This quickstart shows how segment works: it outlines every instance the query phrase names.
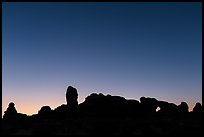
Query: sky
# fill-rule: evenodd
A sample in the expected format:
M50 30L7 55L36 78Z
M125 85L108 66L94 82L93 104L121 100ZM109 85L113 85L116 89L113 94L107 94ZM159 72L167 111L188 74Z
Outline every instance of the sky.
M93 3L89 2L85 3L57 2L52 3L34 2L2 2L2 112L4 112L8 106L9 102L14 102L18 112L30 115L38 113L42 106L49 106L53 109L63 104L66 104L65 95L67 87L70 85L77 88L79 97L77 102L82 103L89 94L94 93L100 93L118 96L122 96L128 99L138 99L143 96L148 97L153 97L159 100L167 101L178 105L183 101L187 102L191 110L197 101L202 103L202 62L201 58L202 54L202 6L200 2L167 3L152 2L141 3L137 2L133 3L110 3L101 2Z

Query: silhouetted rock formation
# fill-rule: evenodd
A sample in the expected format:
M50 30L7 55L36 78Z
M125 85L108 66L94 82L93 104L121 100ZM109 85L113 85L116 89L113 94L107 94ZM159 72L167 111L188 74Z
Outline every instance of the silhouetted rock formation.
M158 112L158 113L162 113L168 115L173 114L177 114L178 113L178 109L177 105L173 103L169 103L165 101L158 101L157 104L160 109Z
M51 110L50 106L43 106L38 112L39 115L45 115L49 114L52 110Z
M44 106L38 111L38 115L40 118L47 119L52 118L53 114L53 112L50 107L51 106Z
M139 101L135 100L127 100L126 103L125 108L127 113L125 113L129 116L134 116L135 118L136 115L140 115L141 113L141 105Z
M147 114L151 114L156 112L157 106L157 100L155 98L151 98L147 97L149 98L141 97L140 100L142 107L143 112Z
M185 102L181 102L180 106L179 104L178 106L179 112L182 113L188 113L189 112L188 108L189 110L188 104Z
M198 114L202 112L202 107L201 103L197 102L193 109L193 113L198 113Z
M96 93L92 93L90 96L86 97L85 101L84 102L80 104L80 109L85 111L83 112L92 115L114 115L118 113L122 114L123 113L125 112L121 111L121 110L125 109L126 101L126 99L122 97L118 96L114 96L108 95L106 96L101 93L97 94Z
M17 111L15 107L15 105L12 101L10 104L9 102L9 105L7 109L4 113L3 119L8 120L12 120L16 119L17 115Z
M78 106L78 100L77 102L78 96L78 94L76 88L74 88L71 86L70 85L67 89L66 93L66 97L67 105L69 108L74 109Z
M202 135L202 126L201 122L202 116L202 107L200 103L196 103L191 114L188 110L188 104L184 102L177 106L177 105L163 101L160 101L154 98L144 97L140 97L140 102L136 100L128 100L123 97L93 93L85 98L85 101L78 105L77 99L78 95L77 90L70 86L67 88L66 97L67 103L57 107L53 110L48 106L41 107L37 114L30 116L24 115L26 114L17 113L14 103L10 103L3 117L3 135L33 134L36 135L136 135L165 135L177 136L190 135ZM161 108L157 113L156 111L157 107Z
M66 116L68 112L68 108L67 105L63 104L60 106L59 106L56 108L54 110L55 119L64 119Z

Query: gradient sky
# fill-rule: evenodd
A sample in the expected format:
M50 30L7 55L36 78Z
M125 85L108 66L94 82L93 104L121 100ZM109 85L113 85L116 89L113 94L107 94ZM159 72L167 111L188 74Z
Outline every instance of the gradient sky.
M62 104L66 104L65 97L65 91L70 84L78 89L79 99L79 103L83 102L86 96L94 92L99 93L123 96L128 99L134 99L138 100L142 96L155 98L178 104L182 101L188 102L191 110L196 102L202 102L202 65L201 60L202 50L202 10L201 3L137 3L42 3L22 2L14 3L2 3L2 52L3 56L2 81L2 111L4 112L11 101L15 103L16 108L18 112L25 113L30 115L38 112L42 106L48 105L53 109Z

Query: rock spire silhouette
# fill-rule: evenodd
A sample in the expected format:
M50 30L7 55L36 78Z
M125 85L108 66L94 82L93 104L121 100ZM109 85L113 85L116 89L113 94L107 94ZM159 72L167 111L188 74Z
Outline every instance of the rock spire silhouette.
M77 102L78 96L77 89L71 86L68 86L66 93L66 97L67 105L69 108L76 108L78 105L78 100Z

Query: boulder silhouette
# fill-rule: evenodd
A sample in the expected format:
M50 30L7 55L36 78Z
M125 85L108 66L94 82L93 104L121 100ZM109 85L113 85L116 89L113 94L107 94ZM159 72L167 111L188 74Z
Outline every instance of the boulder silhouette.
M45 118L51 118L53 114L52 115L52 111L50 107L51 106L45 106L41 107L41 108L38 112L38 116L41 118L47 119Z
M51 112L51 110L50 106L45 106L41 107L41 108L38 112L38 114L43 115L45 115Z
M178 109L181 114L184 113L188 113L189 112L188 108L189 110L188 104L186 102L182 102L180 103L182 104L178 105Z
M158 112L159 113L167 114L168 115L173 114L177 114L178 113L178 109L177 105L173 103L169 103L165 101L158 101L157 104L160 109Z
M202 107L201 103L197 102L193 109L193 113L202 113Z
M107 95L106 96L101 93L97 94L98 93L92 93L90 96L86 97L84 102L80 104L80 109L85 113L91 115L104 115L102 116L109 115L114 115L118 113L122 114L123 113L126 111L120 111L123 110L125 108L126 100L125 98L119 96L115 96Z
M157 100L155 98L151 98L147 97L148 98L142 97L140 99L141 104L141 108L143 112L143 113L148 114L155 113L157 108Z
M4 113L3 119L7 120L11 119L13 119L11 120L16 119L17 115L17 111L15 107L15 104L12 102L10 102L8 107L6 111Z

